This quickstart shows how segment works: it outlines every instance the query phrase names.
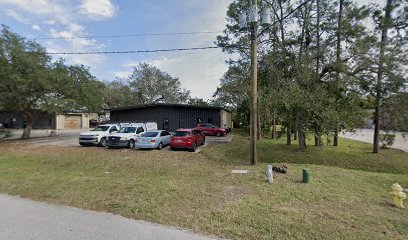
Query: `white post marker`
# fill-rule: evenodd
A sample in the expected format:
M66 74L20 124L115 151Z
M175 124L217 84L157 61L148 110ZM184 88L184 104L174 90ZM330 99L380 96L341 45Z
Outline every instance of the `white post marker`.
M268 165L267 168L267 173L268 181L271 185L273 182L273 176L272 165Z

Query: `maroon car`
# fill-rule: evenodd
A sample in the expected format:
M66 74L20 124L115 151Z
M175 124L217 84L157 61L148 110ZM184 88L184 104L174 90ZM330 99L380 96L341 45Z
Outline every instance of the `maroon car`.
M220 128L212 124L206 123L202 123L204 124L198 124L196 125L196 129L198 129L202 131L205 135L215 136L219 137L223 136L227 134L227 130L223 128Z
M191 151L195 152L197 148L198 145L204 145L205 143L205 135L200 130L196 129L178 129L174 134L171 139L170 146L171 150L178 149L188 149Z

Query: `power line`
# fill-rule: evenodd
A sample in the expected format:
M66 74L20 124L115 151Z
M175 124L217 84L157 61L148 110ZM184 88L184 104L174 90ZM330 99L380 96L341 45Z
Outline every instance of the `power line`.
M85 52L52 52L46 54L55 55L87 55L108 54L124 54L141 53L145 53L166 52L187 51L205 50L208 49L216 49L221 47L213 46L208 46L210 47L205 47L185 48L164 49L150 50L141 50L121 51L97 51L91 52L93 51Z
M204 34L223 33L220 31L203 31L199 32L183 32L163 33L149 33L133 34L113 35L106 35L86 36L66 37L48 37L36 38L32 38L30 39L37 40L62 40L81 39L85 39L116 38L136 37L149 36L161 36L182 35L187 35Z
M151 50L144 50L122 51L97 51L91 52L93 51L85 52L52 52L47 54L54 55L86 55L109 54L121 54L144 53L167 52L186 51L190 51L212 49L222 48L214 45L210 47L186 48L165 49ZM221 32L209 32L211 31L205 32L188 32L162 33L140 34L118 35L92 36L84 37L50 38L34 38L37 39L44 39L42 40L49 39L70 39L91 38L114 38L127 37L150 36L154 36L177 35L189 35L196 34L217 33ZM261 31L260 35L270 28L272 26L285 19L312 0L307 0L302 3L295 8L286 15L279 20L272 23L272 24Z

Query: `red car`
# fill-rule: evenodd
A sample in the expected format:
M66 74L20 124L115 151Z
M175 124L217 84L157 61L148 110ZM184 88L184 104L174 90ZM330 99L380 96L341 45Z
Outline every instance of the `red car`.
M172 137L171 139L170 146L171 150L184 148L182 149L188 149L193 152L195 152L197 148L198 145L204 145L205 143L205 136L202 132L202 131L195 129L178 129Z
M198 124L196 125L196 129L198 129L202 131L205 135L215 136L219 137L223 136L227 134L227 130L223 128L218 128L220 127L215 126L212 124L206 123L202 123L204 124Z

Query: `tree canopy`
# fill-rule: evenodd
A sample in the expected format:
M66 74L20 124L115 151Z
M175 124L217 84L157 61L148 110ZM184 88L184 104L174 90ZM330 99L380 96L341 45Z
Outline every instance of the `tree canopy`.
M63 60L53 62L51 58L46 52L45 48L33 41L29 41L15 33L11 32L9 28L3 25L0 36L0 110L17 112L23 115L26 120L27 124L22 138L29 138L32 126L41 112L54 113L61 113L73 110L80 110L86 112L98 112L102 110L103 104L102 94L103 84L90 74L89 69L81 65L68 66Z
M169 74L148 63L141 63L134 67L132 72L128 78L118 79L112 82L106 83L107 87L106 92L107 90L106 100L107 104L110 108L136 105L143 104L166 103L187 103L190 98L190 91L187 90L181 87L181 84L178 78L173 77Z
M261 1L260 8L270 7L273 25L260 31L258 52L259 56L258 82L259 100L259 125L267 133L278 121L287 132L288 144L299 136L299 149L306 148L305 132L315 135L315 146L321 145L321 135L327 135L327 139L333 137L333 145L338 145L337 137L340 130L350 130L361 125L367 114L365 100L369 94L377 98L369 107L373 109L407 86L406 67L406 54L408 39L406 32L407 24L407 2L399 0L387 0L384 9L376 5L367 6L357 5L356 1L348 0L333 1L325 0L295 1L281 0L277 1ZM217 37L216 43L226 52L238 55L240 59L229 62L229 70L221 79L220 86L214 95L215 101L234 108L235 119L248 126L249 93L250 35L246 32L240 32L238 21L239 13L248 12L250 1L236 0L230 4L227 14L227 25L223 34ZM389 31L387 42L382 41L381 36L385 29Z

